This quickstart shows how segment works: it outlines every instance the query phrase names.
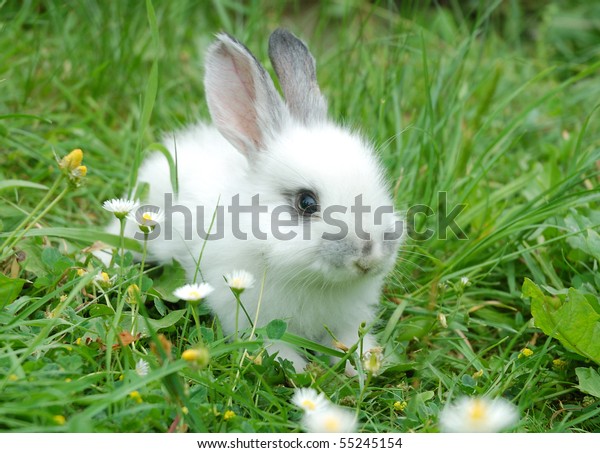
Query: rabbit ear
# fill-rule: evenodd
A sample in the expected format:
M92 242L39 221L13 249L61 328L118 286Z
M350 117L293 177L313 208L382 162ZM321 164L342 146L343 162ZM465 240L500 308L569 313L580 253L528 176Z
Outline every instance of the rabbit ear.
M287 110L269 75L246 47L228 34L217 34L217 41L209 48L206 59L206 69L204 81L207 101L210 113L215 125L222 135L240 151L251 158L254 153L264 148L267 140L279 131L287 115Z
M316 77L315 60L304 43L291 33L282 29L277 29L271 34L269 42L269 56L276 72L290 112L295 119L307 124L324 120L327 114L327 103L320 91Z

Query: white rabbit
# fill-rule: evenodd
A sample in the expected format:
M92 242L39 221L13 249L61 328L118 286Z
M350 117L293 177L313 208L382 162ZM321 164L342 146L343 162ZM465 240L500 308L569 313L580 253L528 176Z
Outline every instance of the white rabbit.
M196 125L164 141L177 159L179 194L173 195L165 156L157 153L148 157L140 168L139 182L149 182L150 189L145 203L165 210L166 218L159 235L148 242L149 257L160 264L178 260L192 280L203 245L199 278L211 283L215 289L205 300L228 334L233 334L236 324L236 303L223 278L225 274L241 269L251 272L257 280L254 286L243 293L241 299L251 319L255 319L263 277L264 287L258 315L258 327L274 319L284 319L288 324L288 331L328 346L333 345L330 330L338 341L350 346L359 340L358 331L361 323L373 324L385 275L392 270L403 235L399 229L400 217L392 211L393 204L372 147L360 137L328 120L326 102L318 87L314 59L302 42L288 31L276 30L269 39L269 54L285 97L284 103L267 72L245 46L227 34L219 34L206 55L205 91L214 125ZM278 343L269 346L269 350L292 362L299 372L307 364L304 356L286 344ZM251 206L254 195L265 213L240 213L238 226L230 212L233 205ZM215 219L210 234L222 232L223 238L206 240L197 232L199 227L208 233L214 213ZM370 333L363 339L363 351L378 346ZM240 330L251 326L241 310L238 320ZM279 234L272 229L274 209L280 220ZM356 213L356 197L371 211ZM137 227L128 221L127 234L133 235ZM247 240L234 232L235 228L247 234ZM356 373L348 365L347 374ZM218 202L223 214L219 219ZM378 207L383 214L374 214Z

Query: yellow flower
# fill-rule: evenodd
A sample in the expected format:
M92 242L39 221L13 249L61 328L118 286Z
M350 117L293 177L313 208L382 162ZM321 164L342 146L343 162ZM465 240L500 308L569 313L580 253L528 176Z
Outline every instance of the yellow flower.
M223 418L226 422L227 421L235 417L236 416L235 412L231 410L228 410L224 413Z
M192 363L197 366L204 367L208 365L210 358L209 352L206 348L202 347L200 348L188 349L182 353L181 357L186 361Z
M59 425L64 425L66 422L66 418L62 415L56 415L52 417L52 418L55 423Z
M482 377L484 372L482 371L484 370L478 370L478 371L474 373L472 377L475 379L478 379Z
M129 393L129 397L139 404L143 402L143 400L139 392L137 391L131 391L133 392Z
M87 271L81 268L78 268L77 271L76 270L78 276L81 277L87 274Z
M408 402L404 401L396 401L393 406L396 411L401 412L405 410L408 405Z
M182 408L182 412L185 416L186 415L189 413L189 409L185 406L183 406Z
M552 362L554 367L558 369L562 369L566 368L567 364L567 362L561 359L554 359Z
M78 337L75 342L76 345L81 345L82 339L81 337Z
M528 348L523 348L525 349L522 349L518 356L518 358L527 357L529 357L534 354L532 350Z
M68 155L64 157L59 163L60 168L65 169L71 172L81 166L82 161L83 157L83 153L81 149L73 149Z
M141 290L137 284L131 284L127 289L127 300L129 304L134 305L138 303L140 299Z
M86 176L87 172L87 166L82 165L83 153L81 149L75 149L66 156L62 158L59 162L59 166L69 177L71 181L76 185L78 185L79 181Z
M86 176L87 172L87 167L82 165L80 165L71 172L72 176L76 178L82 178Z

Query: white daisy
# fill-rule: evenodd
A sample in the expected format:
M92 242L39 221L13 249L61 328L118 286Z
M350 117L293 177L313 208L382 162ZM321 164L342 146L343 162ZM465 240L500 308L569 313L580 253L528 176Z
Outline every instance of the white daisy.
M164 219L164 212L160 208L149 206L150 207L138 208L135 212L131 212L128 216L128 218L136 223L141 231L145 233L149 233L155 228L157 224L161 223Z
M148 362L143 359L139 359L137 363L136 364L135 370L136 374L142 377L147 375L149 373L150 369Z
M224 276L227 283L230 288L235 291L241 292L248 288L252 288L254 284L255 280L252 274L244 270L236 270Z
M317 393L317 391L311 388L297 388L291 401L294 404L307 412L312 412L325 409L330 404L323 393Z
M460 278L460 284L462 287L466 287L470 285L470 281L468 277L464 276Z
M481 432L486 433L499 432L511 427L517 423L519 416L516 406L504 399L476 398L462 397L455 402L446 406L441 412L439 417L440 431L445 432L463 433L470 432Z
M357 431L357 422L355 414L350 410L331 404L323 410L317 411L305 412L303 419L303 424L307 432L312 433L349 433Z
M193 302L199 301L207 297L214 289L210 284L206 283L201 283L199 284L187 284L181 287L176 289L173 293L174 296L182 300Z
M119 199L113 199L107 200L103 203L102 207L106 210L112 213L119 219L123 219L133 211L138 205L136 201L129 199L121 198Z

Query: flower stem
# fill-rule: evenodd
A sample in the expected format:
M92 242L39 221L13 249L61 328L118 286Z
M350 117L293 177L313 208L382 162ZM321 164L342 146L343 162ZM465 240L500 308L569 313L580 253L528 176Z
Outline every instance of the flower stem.
M4 256L4 252L11 249L26 233L29 229L39 221L66 193L69 189L67 186L48 206L48 202L52 197L56 190L64 178L61 176L53 184L44 197L17 227L13 230L9 236L4 242L2 258L0 261L7 257L8 255ZM31 220L43 206L47 206L38 216Z

